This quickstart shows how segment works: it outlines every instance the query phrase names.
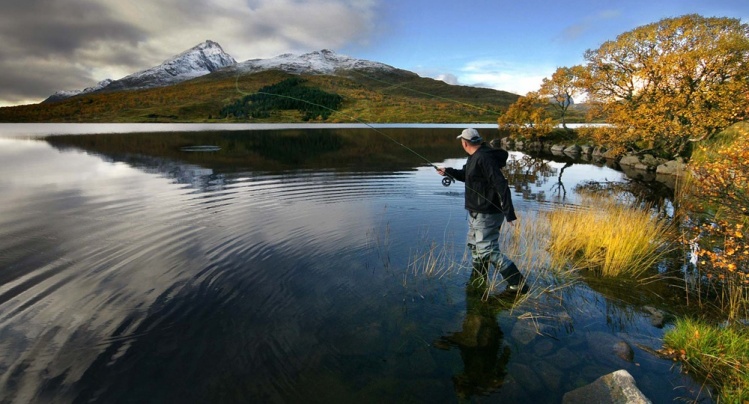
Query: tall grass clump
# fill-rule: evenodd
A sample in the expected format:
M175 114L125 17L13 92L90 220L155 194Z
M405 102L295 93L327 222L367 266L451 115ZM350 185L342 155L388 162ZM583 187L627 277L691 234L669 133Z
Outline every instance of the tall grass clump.
M716 388L719 394L718 402L733 403L744 403L749 402L749 331L745 326L719 327L691 319L680 319L675 322L675 327L667 332L664 336L664 342L666 349L662 352L682 363L686 371L696 374L708 383Z
M569 264L573 269L583 269L594 270L604 276L630 275L636 277L646 270L652 267L664 257L669 240L668 223L656 217L647 210L615 199L609 196L592 194L585 196L583 207L578 209L558 209L548 213L548 219L551 228L549 250L556 264L561 265Z

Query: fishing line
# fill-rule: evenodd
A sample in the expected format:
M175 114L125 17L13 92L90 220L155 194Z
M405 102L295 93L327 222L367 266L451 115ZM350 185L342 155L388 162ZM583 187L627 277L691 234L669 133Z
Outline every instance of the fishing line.
M455 99L442 96L407 87L402 84L396 84L371 76L364 74L359 71L353 70L351 72L365 78L385 84L389 85L392 88L400 88L419 94L428 96L431 98L443 100L451 102L456 104L470 107L479 110L483 112L487 112L492 113L497 115L501 115L501 111L496 111L488 108L480 107L476 105L460 101Z
M252 93L247 93L240 89L238 85L239 75L236 75L235 86L238 93L245 95L260 94L272 96L289 99L302 102L317 107L325 109L329 111L338 113L348 118L366 126L400 146L404 148L423 160L434 169L439 170L439 167L437 166L431 161L411 148L398 141L394 138L379 130L371 124L353 116L345 114L332 108L299 98L286 95L259 91ZM442 184L447 187L457 180L446 172L445 176L442 180Z

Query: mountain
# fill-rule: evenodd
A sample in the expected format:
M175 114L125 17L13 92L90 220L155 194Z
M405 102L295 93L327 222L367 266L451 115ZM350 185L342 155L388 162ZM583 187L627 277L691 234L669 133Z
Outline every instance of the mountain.
M320 116L312 119L331 122L414 123L433 123L496 122L498 116L519 98L517 94L492 89L449 84L381 63L339 55L329 49L302 54L285 54L265 59L254 59L238 63L215 42L207 41L150 69L113 81L107 80L80 91L56 93L43 103L11 107L0 107L0 122L241 122L288 123L306 121L306 113L277 106L253 118L230 117L223 113L225 107L239 103L249 95L293 79L301 93L341 97L343 102L330 117Z
M50 102L59 101L77 95L103 91L135 90L167 86L175 84L211 73L228 66L236 65L236 60L224 51L218 43L208 40L192 48L163 62L162 64L140 72L135 73L118 80L104 80L95 86L78 91L59 91L42 102Z
M409 73L416 76L416 74L381 63L339 55L330 50L326 49L300 55L287 53L268 59L254 59L239 63L232 69L243 74L272 70L279 70L291 74L328 75L345 74L353 70L369 70L385 72L394 72Z

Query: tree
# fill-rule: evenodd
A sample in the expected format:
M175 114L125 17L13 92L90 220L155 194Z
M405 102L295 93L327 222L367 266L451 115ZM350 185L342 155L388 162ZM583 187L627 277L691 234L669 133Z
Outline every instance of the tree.
M585 51L587 74L585 85L592 100L599 102L608 122L615 126L611 140L632 150L655 149L670 155L688 155L690 143L711 137L732 124L747 118L746 95L749 91L749 25L741 23L739 19L723 18L707 18L692 14L668 19L640 27L620 35L613 41L606 42L598 49Z
M553 126L552 121L547 112L543 107L544 103L541 99L538 92L528 92L525 97L520 97L515 103L511 104L507 111L497 119L500 127L508 128L510 132L518 135L523 138L528 139L550 132Z
M544 78L539 91L539 96L549 98L553 107L559 111L563 128L567 129L566 124L566 113L568 109L573 103L574 98L585 92L582 81L586 73L584 66L577 65L572 67L560 67L552 74L551 78Z

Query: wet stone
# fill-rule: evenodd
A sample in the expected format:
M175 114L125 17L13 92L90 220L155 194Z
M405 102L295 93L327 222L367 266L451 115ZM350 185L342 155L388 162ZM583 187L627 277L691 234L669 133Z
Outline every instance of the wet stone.
M666 316L664 312L654 307L650 306L644 306L642 309L649 315L650 321L653 326L657 328L662 328L665 324L665 320Z
M508 370L527 392L534 393L544 390L544 386L541 380L533 369L527 365L519 363L512 363L508 366Z
M616 356L628 362L632 362L634 359L634 351L628 343L624 341L619 341L613 345L613 350Z
M535 355L541 357L545 356L549 354L554 350L555 346L554 342L550 338L542 339L535 344L534 345L534 351Z
M546 388L552 391L556 391L560 388L564 372L548 362L542 361L536 361L533 365L537 375L539 376Z
M630 362L634 355L631 346L614 335L602 332L593 332L586 336L588 343L589 352L600 361L614 365L620 366L623 364L619 360Z
M573 352L565 347L563 347L554 354L549 356L549 360L557 365L559 368L564 370L572 368L576 366L580 363L581 359L579 355Z
M514 324L511 334L512 338L517 342L523 345L527 345L535 339L538 334L537 329L537 325L533 321L527 320L519 320Z

